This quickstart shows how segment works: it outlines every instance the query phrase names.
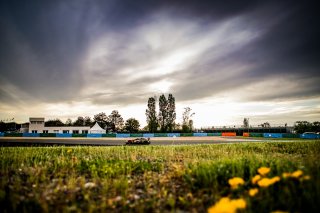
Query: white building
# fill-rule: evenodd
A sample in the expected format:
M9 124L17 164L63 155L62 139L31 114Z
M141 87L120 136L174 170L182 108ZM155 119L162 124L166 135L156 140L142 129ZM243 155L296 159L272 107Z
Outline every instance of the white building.
M90 128L90 126L66 126L46 127L45 125L44 118L29 118L30 123L29 124L29 128L28 132L31 133L61 133L86 134L89 132ZM104 129L104 133L106 132Z

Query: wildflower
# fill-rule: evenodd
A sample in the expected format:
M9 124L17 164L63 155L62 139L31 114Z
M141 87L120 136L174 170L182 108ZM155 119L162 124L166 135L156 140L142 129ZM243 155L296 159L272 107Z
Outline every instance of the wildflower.
M291 173L288 173L286 172L282 174L283 179L284 178L288 178L291 177Z
M249 190L249 194L251 197L255 196L258 192L259 190L256 188L251 189Z
M89 189L92 188L96 187L96 184L92 182L88 182L83 186L87 189L88 187Z
M246 201L244 199L240 198L239 199L235 199L231 200L231 205L235 207L237 208L235 209L242 209L246 208Z
M291 177L298 178L303 175L303 172L300 170L298 170L294 172L290 175L293 176Z
M310 180L312 178L308 175L303 176L301 179L304 180Z
M264 178L259 181L258 180L258 185L261 187L267 187L274 184L275 183L279 181L280 181L280 177L276 176L277 177L269 178Z
M258 169L258 173L263 176L264 176L269 173L271 169L266 167L262 167Z
M239 185L243 185L244 184L244 180L242 178L238 177L233 177L235 178L229 179L228 183L229 183L232 189L236 189Z
M262 179L261 178L261 176L259 175L255 175L252 179L252 184L256 184L258 180Z
M241 198L239 199L235 199L231 200L227 197L223 197L225 198L222 198L213 206L208 209L208 213L234 213L238 210L236 209L242 209L246 208L246 204L245 200Z
M67 153L71 153L72 151L73 150L69 149L68 148Z

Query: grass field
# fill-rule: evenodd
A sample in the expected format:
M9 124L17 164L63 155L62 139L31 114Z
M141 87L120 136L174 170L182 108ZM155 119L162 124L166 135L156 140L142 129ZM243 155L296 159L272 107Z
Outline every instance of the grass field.
M219 208L224 208L222 199L227 197L232 200L241 199L245 204L237 212L270 212L278 210L289 212L319 212L320 190L320 140L306 140L304 141L280 142L272 141L260 143L224 144L218 145L166 146L71 147L0 147L1 162L0 167L0 200L1 212L168 212L172 211L191 212L207 212L210 207L213 212ZM259 167L266 167L271 169L269 173L265 174L265 180L277 180L265 185L261 182L252 183L252 179L257 175ZM237 176L245 182L234 184L228 180ZM252 195L250 189L258 189L257 194ZM271 177L280 177L275 179Z

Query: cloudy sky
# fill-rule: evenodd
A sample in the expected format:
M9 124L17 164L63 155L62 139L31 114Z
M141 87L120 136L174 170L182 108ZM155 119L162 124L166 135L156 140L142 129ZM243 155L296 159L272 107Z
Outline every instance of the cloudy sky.
M319 13L314 1L230 1L196 1L154 0L150 1L134 0L107 0L93 1L85 0L63 1L28 0L15 1L9 0L0 2L0 120L14 117L17 122L25 122L32 116L51 118L74 119L78 116L92 116L102 111L108 114L116 108L125 119L136 117L144 127L146 123L145 112L148 98L155 95L172 93L176 99L177 111L177 122L181 122L183 107L191 107L194 113L195 127L241 124L244 117L248 117L252 125L268 122L272 125L288 123L290 126L296 120L320 121L320 41Z

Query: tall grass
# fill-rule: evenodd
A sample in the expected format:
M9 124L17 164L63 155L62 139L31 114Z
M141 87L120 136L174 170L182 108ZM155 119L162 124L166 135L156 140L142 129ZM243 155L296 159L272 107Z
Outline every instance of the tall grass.
M278 208L289 211L305 212L318 211L317 203L320 198L320 141L308 141L306 142L277 142L210 145L180 146L144 146L100 147L4 147L0 148L1 161L0 166L0 202L3 212L46 212L67 211L88 212L92 211L141 212L151 211L158 212L175 210L198 211L203 212L223 196L240 196L240 192L230 190L228 179L234 177L240 177L248 181L256 174L259 167L264 166L271 168L271 176L280 175L284 172L292 172L298 169L311 176L311 180L298 184L293 181L282 180L281 184L276 185L268 190L261 191L261 197L248 200L247 212L269 212ZM249 189L250 185L246 184L243 190Z

